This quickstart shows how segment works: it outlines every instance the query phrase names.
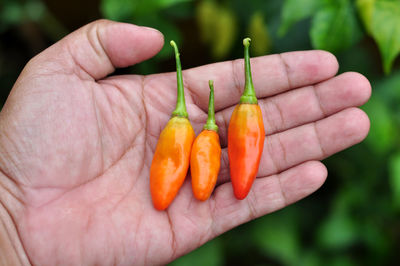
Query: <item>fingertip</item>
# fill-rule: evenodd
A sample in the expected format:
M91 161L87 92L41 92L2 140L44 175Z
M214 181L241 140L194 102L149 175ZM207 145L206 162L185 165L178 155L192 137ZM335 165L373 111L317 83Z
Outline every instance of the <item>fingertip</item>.
M368 79L363 75L357 72L347 72L342 75L346 75L351 79L351 83L354 89L357 94L359 101L359 105L361 105L367 102L371 95L372 90L371 85Z
M315 190L311 192L311 193L319 189L324 183L325 182L328 175L328 171L325 165L319 161L310 161L305 164L308 168L309 173L306 178L310 179L313 186L309 187Z
M367 136L369 132L370 128L370 121L368 115L362 110L358 108L354 107L350 109L351 113L351 116L349 116L349 120L351 120L347 123L351 123L353 126L352 125L353 130L356 134L355 135L355 143L358 143L364 140Z
M99 27L99 39L112 63L116 67L126 67L150 58L157 54L163 46L164 42L164 37L162 33L156 29L148 27L125 23L109 21L101 21L99 23L105 25Z
M309 63L305 65L305 70L307 70L311 73L314 72L315 76L319 76L321 80L325 80L335 76L339 69L339 64L337 59L335 55L327 51L323 50L314 50L312 51L308 51L310 59L309 58Z
M311 194L320 188L324 183L327 177L327 169L324 164L319 161L309 161L297 166L291 170L286 171L281 174L281 184L282 190L286 198L286 204L290 204L295 202Z
M335 77L315 85L314 87L320 103L321 109L322 107L325 115L329 115L343 110L350 107L359 106L363 105L369 98L371 94L371 86L368 80L362 75L356 72L345 72Z
M367 135L369 131L370 126L370 122L368 117L366 113L362 110L356 107L351 107L339 113L337 118L339 118L338 122L341 124L340 132L338 133L342 135L342 138L346 139L351 142L352 146L362 141Z
M339 69L339 63L335 55L327 51L323 50L318 50L315 52L319 53L316 55L319 57L319 61L321 64L325 64L327 67L326 69L328 77L329 76L335 76Z
M339 66L338 62L335 56L327 51L319 50L312 50L310 51L301 51L289 52L281 54L282 61L285 68L284 72L286 73L289 84L291 88L298 88L298 87L317 83L326 80L335 76L338 70Z

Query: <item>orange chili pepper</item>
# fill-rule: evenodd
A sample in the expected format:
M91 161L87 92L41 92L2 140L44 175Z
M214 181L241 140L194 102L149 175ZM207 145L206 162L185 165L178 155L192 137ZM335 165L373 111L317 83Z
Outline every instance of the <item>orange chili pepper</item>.
M171 203L176 196L186 177L189 165L191 149L195 136L194 131L189 121L185 103L181 64L180 61L178 48L175 42L171 40L170 44L174 47L177 69L177 98L176 109L173 111L172 116L163 130L159 138L150 169L150 188L154 207L158 210L165 210Z
M244 49L245 69L245 88L243 94L240 99L240 103L235 107L229 123L228 134L228 154L230 165L230 173L235 197L240 200L245 198L248 194L258 171L259 164L263 149L265 136L265 132L263 124L262 113L256 97L251 75L249 53L250 37L243 40Z
M194 141L191 153L190 164L192 180L192 188L195 198L201 201L207 200L210 196L215 186L220 168L220 163L221 149L218 132L218 127L215 122L214 107L214 92L213 83L210 79L209 83L210 89L208 118L203 130Z

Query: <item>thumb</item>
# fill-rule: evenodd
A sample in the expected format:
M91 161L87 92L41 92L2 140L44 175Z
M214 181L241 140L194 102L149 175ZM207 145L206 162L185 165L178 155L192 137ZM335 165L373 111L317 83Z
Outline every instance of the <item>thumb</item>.
M32 66L32 70L44 72L47 74L55 72L58 73L75 74L84 79L93 79L97 80L105 77L112 72L118 67L126 67L150 58L160 51L163 45L163 35L158 31L152 28L136 26L131 24L115 22L107 20L98 20L83 27L70 34L38 55L29 62L28 69Z

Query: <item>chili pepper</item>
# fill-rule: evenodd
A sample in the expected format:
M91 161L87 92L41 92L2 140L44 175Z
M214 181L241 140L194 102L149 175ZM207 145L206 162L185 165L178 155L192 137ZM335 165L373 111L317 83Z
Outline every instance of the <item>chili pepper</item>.
M218 132L218 127L215 122L214 107L214 92L213 83L210 79L209 83L210 89L208 113L208 118L202 132L198 135L193 144L190 161L190 165L192 180L192 188L195 198L202 201L208 200L215 186L220 168L220 163L221 149Z
M157 144L150 170L150 188L154 207L158 210L165 210L171 203L177 194L183 183L188 171L191 149L195 136L194 131L188 119L188 114L186 110L181 66L178 48L175 41L170 42L174 49L176 59L177 77L177 99L176 108L173 112L171 117L164 129L162 131Z
M245 88L239 103L235 108L230 119L228 131L228 155L230 166L230 173L235 197L240 200L245 198L248 194L258 171L259 164L263 149L265 136L265 132L263 124L262 113L258 103L252 81L249 54L250 37L243 40L244 49L245 71Z

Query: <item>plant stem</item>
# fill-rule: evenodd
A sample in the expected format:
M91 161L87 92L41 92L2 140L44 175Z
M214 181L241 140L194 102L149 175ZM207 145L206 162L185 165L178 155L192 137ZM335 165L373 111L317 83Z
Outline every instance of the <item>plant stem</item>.
M209 100L208 112L208 116L205 126L204 124L204 129L207 130L211 130L217 132L218 132L218 127L215 122L215 118L214 101L214 90L213 81L211 80L209 80L209 85L210 89Z
M176 44L173 40L169 42L174 49L176 61L177 77L177 98L176 107L172 114L172 117L176 116L181 117L188 118L188 114L186 109L184 93L184 88L183 84L182 71L180 59L180 55Z
M251 73L251 71L249 49L251 39L246 37L243 41L244 49L245 73L245 88L243 94L240 99L240 103L257 104L257 100L252 80Z

